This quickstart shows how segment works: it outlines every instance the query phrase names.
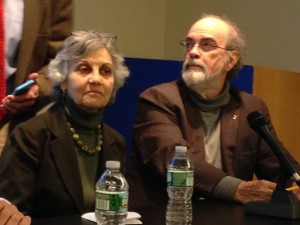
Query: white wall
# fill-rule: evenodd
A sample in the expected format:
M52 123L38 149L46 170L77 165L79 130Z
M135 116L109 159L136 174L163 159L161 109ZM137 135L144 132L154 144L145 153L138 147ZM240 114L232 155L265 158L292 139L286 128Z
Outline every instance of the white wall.
M117 34L118 38L118 46L121 51L126 57L162 59L164 58L165 22L165 14L166 2L163 0L75 0L75 19L74 30L86 30L93 29L99 31L107 32Z
M181 60L183 55L182 50L178 44L178 42L185 34L191 24L204 12L208 13L223 14L235 21L244 33L247 39L248 51L245 63L249 65L257 65L275 68L295 72L300 72L300 0L253 0L249 1L245 0L75 0L75 30L86 29L94 29L118 34L118 45L120 49L126 57Z

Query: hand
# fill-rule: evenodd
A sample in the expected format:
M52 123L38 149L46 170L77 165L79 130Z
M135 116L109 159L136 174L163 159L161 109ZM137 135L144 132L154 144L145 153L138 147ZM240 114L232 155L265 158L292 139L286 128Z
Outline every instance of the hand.
M292 193L295 197L296 199L300 200L300 188L293 190Z
M288 190L290 188L285 189L287 190L290 191L295 198L299 200L300 200L300 189L296 183L297 182L293 182L292 187L290 189L292 190Z
M37 73L33 73L29 75L29 79L35 80L36 83L30 87L27 93L17 96L12 95L8 95L4 98L2 102L4 110L8 113L10 114L14 114L26 111L27 110L35 103L39 95L39 87L37 79L38 78L38 74Z
M2 199L0 199L0 225L30 225L31 223L31 219L29 216L25 216L20 212L18 210L15 206Z
M237 188L237 189L234 196L234 200L246 204L244 203L255 201L270 201L274 190L275 190L277 184L269 181L263 180L255 180L253 181L242 181Z

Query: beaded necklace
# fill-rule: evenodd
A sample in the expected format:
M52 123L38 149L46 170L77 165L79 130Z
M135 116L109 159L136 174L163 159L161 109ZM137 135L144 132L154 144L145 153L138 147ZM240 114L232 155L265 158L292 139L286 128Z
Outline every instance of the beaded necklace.
M96 153L101 151L102 139L103 135L102 134L102 128L101 124L98 125L96 131L96 144L94 148L90 149L88 147L80 138L79 134L77 134L75 130L68 121L67 123L72 134L72 136L74 140L77 144L80 149L85 152L91 154L96 154Z

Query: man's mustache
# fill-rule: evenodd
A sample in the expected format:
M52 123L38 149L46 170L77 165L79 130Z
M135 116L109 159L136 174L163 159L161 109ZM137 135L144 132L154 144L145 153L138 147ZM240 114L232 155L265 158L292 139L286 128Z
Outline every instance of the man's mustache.
M186 60L183 65L183 69L186 70L190 67L193 66L200 67L201 69L205 69L205 67L199 60L189 59L190 60Z

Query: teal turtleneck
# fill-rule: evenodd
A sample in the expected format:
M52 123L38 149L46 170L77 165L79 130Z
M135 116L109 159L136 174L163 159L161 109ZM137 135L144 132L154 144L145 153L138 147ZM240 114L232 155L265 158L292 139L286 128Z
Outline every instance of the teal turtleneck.
M224 88L220 94L214 98L212 99L205 99L199 95L199 94L192 90L193 89L188 88L189 94L190 96L196 104L200 109L200 110L205 112L212 111L213 111L220 108L225 105L228 104L230 98L229 89L230 85L229 82L226 82Z
M189 94L191 98L199 108L199 112L204 125L203 127L205 154L205 161L209 163L217 168L222 169L221 150L221 142L220 137L221 129L220 118L221 108L228 103L230 99L229 88L229 84L227 81L222 91L219 95L212 99L205 99L193 90L189 89Z
M222 169L221 157L220 148L220 122L219 118L221 110L223 106L227 105L230 100L229 86L230 88L229 82L226 82L225 86L223 90L220 95L213 99L204 99L194 91L189 90L189 94L195 103L199 108L202 120L204 123L206 128L204 137L205 149L205 160L216 167ZM235 191L241 180L230 176L226 176L218 183L213 192L213 195L220 199L224 199L233 200Z
M90 148L94 148L96 141L96 131L99 124L102 123L103 115L103 109L98 112L88 112L83 110L77 106L71 98L66 95L63 99L63 106L66 116L67 120L75 130L75 131L79 136L82 141ZM94 210L95 200L95 186L97 170L98 158L99 154L90 154L82 151L80 147L76 145L76 142L74 141L76 148L76 152L81 178L82 183L84 204L84 208L86 212Z
M96 132L98 125L102 122L103 116L103 110L101 110L97 112L89 112L85 111L77 106L71 98L66 95L63 101L64 108L66 115L68 121L75 130L78 135L79 133L81 140L82 140L86 143L89 148L93 148L95 146L96 140Z
M206 99L202 98L199 94L189 88L188 89L189 94L191 98L198 107L200 111L202 120L204 122L206 130L205 131L206 135L210 134L212 130L214 130L218 122L218 121L222 107L228 104L230 97L229 89L230 85L229 82L226 82L223 90L219 95L212 99Z

